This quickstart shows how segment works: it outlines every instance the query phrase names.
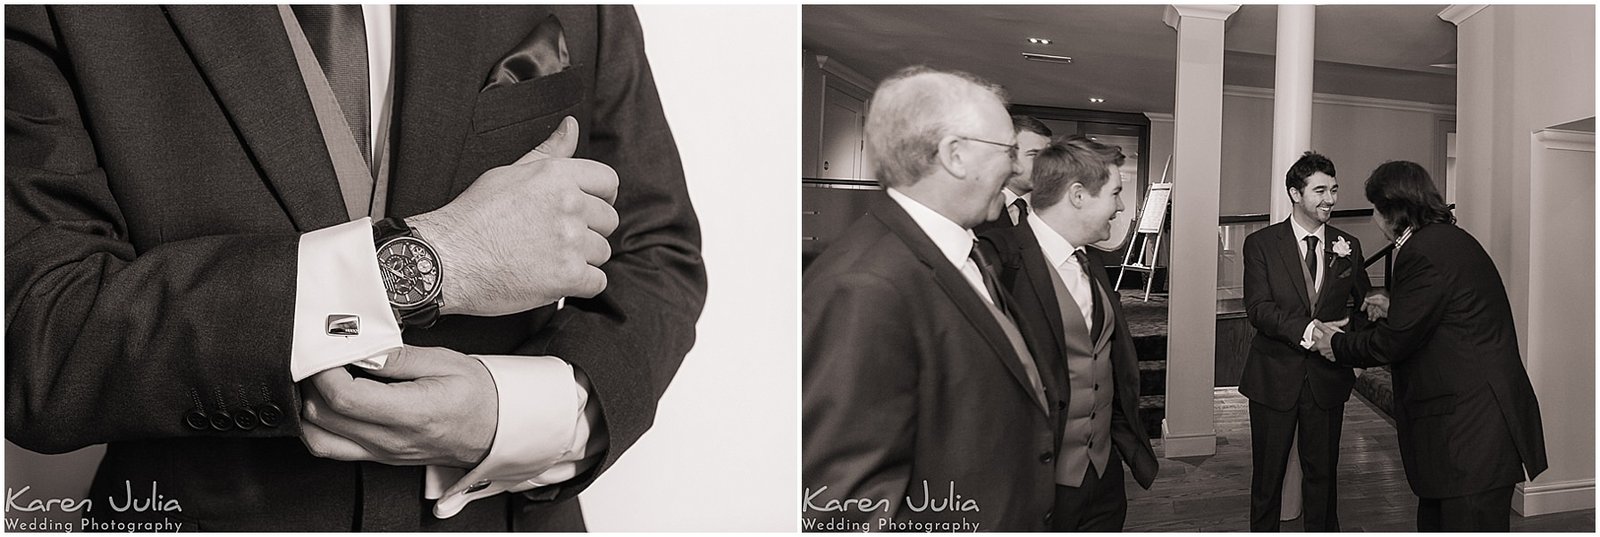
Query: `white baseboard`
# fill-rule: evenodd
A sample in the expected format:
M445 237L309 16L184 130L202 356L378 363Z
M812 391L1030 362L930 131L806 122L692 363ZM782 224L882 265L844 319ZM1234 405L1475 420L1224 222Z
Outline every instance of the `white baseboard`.
M1590 479L1534 484L1526 482L1517 484L1512 500L1514 511L1525 517L1585 509L1595 508L1595 480Z
M1181 434L1174 434L1169 431L1167 420L1163 419L1162 424L1162 433L1161 452L1157 455L1164 458L1171 458L1195 456L1207 456L1216 454L1216 436L1214 432Z

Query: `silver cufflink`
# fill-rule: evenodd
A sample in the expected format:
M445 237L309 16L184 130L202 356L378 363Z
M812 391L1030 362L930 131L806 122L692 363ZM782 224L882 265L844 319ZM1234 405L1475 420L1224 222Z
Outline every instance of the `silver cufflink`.
M360 319L358 315L344 314L334 314L328 316L326 322L326 333L330 336L337 336L346 337L359 335L360 331Z

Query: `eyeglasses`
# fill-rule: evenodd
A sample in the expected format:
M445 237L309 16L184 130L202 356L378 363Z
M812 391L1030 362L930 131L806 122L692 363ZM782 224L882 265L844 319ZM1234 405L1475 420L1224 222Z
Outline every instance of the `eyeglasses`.
M962 136L956 136L959 139L978 142L1006 148L1008 157L1014 161L1017 159L1020 148L1017 144L1006 144L972 137Z

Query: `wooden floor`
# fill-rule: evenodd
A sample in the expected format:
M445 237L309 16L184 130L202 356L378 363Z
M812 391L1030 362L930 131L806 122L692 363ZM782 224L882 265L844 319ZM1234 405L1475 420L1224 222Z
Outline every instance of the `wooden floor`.
M1129 508L1125 527L1126 531L1247 531L1249 526L1250 440L1247 400L1232 388L1218 388L1215 406L1217 455L1161 460L1161 469L1150 491L1142 489L1128 477ZM1359 397L1353 397L1346 406L1339 467L1339 517L1343 531L1415 532L1416 499L1406 483L1393 426L1380 414ZM1595 531L1595 510L1586 510L1524 518L1511 513L1511 531ZM1301 520L1283 522L1282 531L1301 531ZM1157 440L1157 454L1162 453Z

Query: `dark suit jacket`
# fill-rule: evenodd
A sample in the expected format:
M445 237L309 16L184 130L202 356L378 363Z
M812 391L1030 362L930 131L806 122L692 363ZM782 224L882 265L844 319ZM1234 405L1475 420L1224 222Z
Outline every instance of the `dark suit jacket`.
M1042 531L1054 496L1053 458L1057 443L1056 417L1033 396L1018 356L980 296L903 209L886 197L882 198L810 266L803 279L803 486L811 497L801 516L821 521L842 518L876 524L877 519L938 521L967 519L979 523L982 531ZM938 501L955 493L976 503L978 511L915 512L906 505L922 506L925 485ZM828 511L828 500L861 499L887 502L883 509Z
M1067 375L1065 330L1058 300L1048 271L1052 270L1043 254L1029 222L1025 220L1014 227L1000 228L985 233L982 238L994 246L1002 267L999 278L1013 299L1012 304L1025 333L1034 340L1030 344L1042 350L1039 361L1048 363L1050 397L1063 421L1070 396ZM1148 490L1158 472L1158 462L1138 415L1139 393L1138 357L1119 298L1112 296L1110 300L1115 320L1111 354L1115 384L1110 437L1138 483ZM1101 290L1111 290L1111 285L1103 270L1090 270ZM1098 250L1085 248L1091 266L1104 266Z
M1352 320L1345 330L1358 330L1367 319L1357 308L1370 289L1370 281L1363 267L1362 248L1356 238L1330 225L1324 231L1324 280L1314 308L1309 303L1303 258L1291 225L1287 219L1248 235L1244 245L1244 290L1247 315L1256 332L1249 351L1240 383L1240 392L1251 400L1282 412L1293 408L1306 381L1310 382L1312 397L1319 406L1330 408L1348 400L1356 377L1350 368L1329 363L1317 353L1299 346L1306 326L1313 318L1324 321L1336 321L1347 317ZM1330 250L1340 236L1350 242L1352 250L1348 257L1339 257Z
M1493 261L1472 236L1452 224L1432 224L1416 230L1394 256L1388 318L1365 331L1334 335L1332 345L1339 363L1360 367L1389 364L1394 377L1395 417L1402 458L1412 490L1421 498L1444 498L1476 493L1521 482L1525 471L1530 480L1547 468L1538 403L1520 357L1510 303Z
M156 480L163 496L181 501L182 513L163 513L207 530L579 529L583 525L573 496L633 444L652 422L655 405L691 344L705 289L697 222L646 60L637 19L627 6L397 7L392 168L388 214L403 218L443 206L489 169L512 162L550 134L565 114L577 117L583 137L576 156L606 162L621 176L608 289L596 298L504 317L444 317L432 330L406 332L407 344L448 347L462 352L559 356L589 375L609 439L609 450L596 470L563 485L551 501L506 494L475 502L453 520L434 520L421 493L423 468L314 459L298 441L300 397L288 371L298 236L348 220L330 161L275 6L8 6L6 10L6 437L27 449L53 453L109 442L95 485L96 498ZM480 93L490 69L551 12L562 21L573 67L562 73ZM208 410L279 407L282 424L222 432L190 430L183 421L200 400ZM96 510L100 519L137 519L140 514Z

